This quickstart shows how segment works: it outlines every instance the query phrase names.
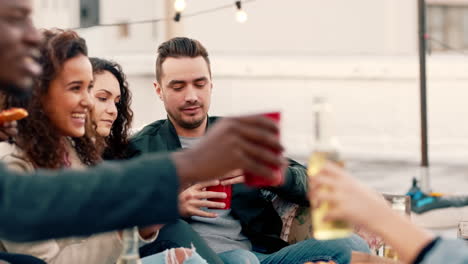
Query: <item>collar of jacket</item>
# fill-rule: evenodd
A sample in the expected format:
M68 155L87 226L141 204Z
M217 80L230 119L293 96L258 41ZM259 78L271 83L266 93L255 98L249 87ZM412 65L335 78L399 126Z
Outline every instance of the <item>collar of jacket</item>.
M161 135L166 141L167 149L169 150L173 150L180 149L181 147L181 143L179 139L179 137L174 126L168 117L161 127ZM208 129L220 118L215 116L211 117L207 116L207 122L206 129Z

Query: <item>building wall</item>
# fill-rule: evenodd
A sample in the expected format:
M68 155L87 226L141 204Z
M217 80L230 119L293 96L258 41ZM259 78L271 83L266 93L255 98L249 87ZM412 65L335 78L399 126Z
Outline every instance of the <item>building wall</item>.
M73 28L79 26L79 0L68 0L64 1L60 0L38 0L32 1L34 4L34 21L37 27L42 28L49 28L53 27L66 28Z
M258 0L243 6L249 15L247 24L238 24L234 19L234 8L182 20L185 35L201 40L211 53L215 88L210 115L228 115L262 111L273 108L283 109L284 117L282 137L290 155L303 156L310 152L311 125L312 121L310 102L314 96L326 96L335 108L336 134L341 140L345 155L349 157L390 158L418 161L419 157L419 93L417 49L416 1L400 0L329 0L325 1L307 0ZM463 118L468 115L468 108L465 103L468 65L464 57L436 55L428 57L428 91L430 156L432 160L458 160L463 162L468 153L468 125ZM134 95L135 128L165 116L164 108L153 90L155 49L165 38L165 23L131 26L129 38L122 38L118 27L85 29L79 31L89 42L91 55L113 58L122 64L129 78ZM163 1L143 0L101 0L101 16L103 24L164 17ZM69 4L56 9L52 5L42 6L44 0L36 0L40 8L35 20L42 26L76 27L78 23L78 0L69 0ZM232 0L200 1L187 1L186 14L225 4L234 4Z
M185 25L187 34L203 41L209 46L212 51L227 54L232 53L282 55L286 54L341 55L359 54L370 55L397 54L413 54L416 50L416 10L415 1L399 0L357 0L353 1L341 0L316 1L304 0L285 1L281 0L269 0L250 3L244 5L249 17L248 23L241 25L233 20L234 9L187 19ZM208 8L214 4L210 1L200 1L196 7L194 2L187 12L192 10ZM229 3L234 1L222 1Z
M247 54L251 55L266 54L270 55L281 54L347 55L352 54L377 55L412 54L416 53L416 1L398 0L330 0L326 1L294 0L290 1L280 0L259 0L243 5L249 16L247 24L239 24L234 19L235 8L232 0L213 0L211 1L187 1L187 8L184 15L214 7L232 4L232 8L195 17L182 18L186 35L199 39L209 47L213 54ZM120 27L79 30L89 39L92 49L98 53L115 54L153 51L155 45L164 40L165 27L163 23L130 26L130 36L123 39L119 33ZM142 0L129 1L125 0L101 0L101 23L112 23L159 18L164 17L164 1ZM79 0L60 1L56 0L36 0L38 9L36 22L41 26L47 27L54 26L76 28L79 24L78 12Z

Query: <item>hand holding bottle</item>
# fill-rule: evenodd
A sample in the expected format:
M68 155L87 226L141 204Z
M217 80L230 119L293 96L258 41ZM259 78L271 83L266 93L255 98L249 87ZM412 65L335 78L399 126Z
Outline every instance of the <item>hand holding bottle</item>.
M342 165L343 163L339 154L339 148L338 143L332 132L331 106L325 102L323 98L316 98L314 105L315 129L315 145L314 150L308 161L308 176L311 181L316 177L323 168L327 162L333 162ZM327 220L326 217L333 206L326 201L324 201L314 208L313 207L311 213L312 217L313 237L317 239L336 239L350 236L352 233L351 227L345 221L337 219L333 220ZM323 186L315 190L322 193L330 191L330 190ZM314 197L311 197L312 204L316 204Z
M356 180L344 170L332 162L327 162L320 171L316 177L311 177L309 181L309 195L313 198L315 207L318 207L325 202L329 204L329 208L324 217L324 221L346 220L358 225L362 225L368 227L370 231L374 231L375 227L379 225L378 215L382 210L386 210L389 206L384 197ZM369 214L376 215L373 217L369 217Z
M323 203L327 203L330 205L325 217L326 221L346 220L356 225L361 225L373 233L380 236L390 245L395 249L401 259L405 263L412 263L415 258L422 248L434 238L434 235L414 225L409 218L391 209L389 205L381 195L357 180L347 173L341 168L329 162L320 170L316 177L310 178L309 195L314 201L314 206L319 206ZM325 189L329 191L321 191Z

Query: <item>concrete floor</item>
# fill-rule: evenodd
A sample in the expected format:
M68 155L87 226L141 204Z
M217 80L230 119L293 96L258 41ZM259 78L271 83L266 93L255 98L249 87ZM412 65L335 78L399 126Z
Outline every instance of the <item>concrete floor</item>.
M351 160L346 164L354 176L365 182L380 192L395 194L403 194L407 192L411 185L412 177L419 177L421 173L419 164L410 162L381 160ZM468 165L457 163L450 164L446 163L431 164L429 172L430 178L430 185L433 191L448 194L462 194L466 195L468 192ZM432 212L423 216L417 216L413 217L413 221L427 227L435 233L444 237L457 238L457 225L460 220L468 221L468 207L460 209L456 209Z

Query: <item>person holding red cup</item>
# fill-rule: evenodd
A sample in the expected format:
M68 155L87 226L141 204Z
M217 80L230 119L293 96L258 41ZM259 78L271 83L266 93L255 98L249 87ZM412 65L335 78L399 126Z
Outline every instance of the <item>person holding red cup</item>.
M237 156L238 160L255 157L260 164L250 164L254 167L266 164L272 164L268 169L254 173L246 171L225 175L221 180L202 183L194 183L190 186L182 186L179 198L179 209L182 219L188 223L197 236L202 238L225 264L240 263L304 263L311 260L332 260L338 263L348 263L351 250L363 251L367 246L362 239L354 238L349 241L323 242L310 239L291 245L280 237L283 230L283 221L273 205L273 199L277 197L283 200L305 206L309 205L307 191L307 172L305 167L296 161L283 158L282 147L276 150L254 151ZM184 37L177 37L161 44L158 48L158 56L156 60L156 79L154 83L155 91L164 104L168 118L156 121L143 128L131 141L130 154L138 155L142 153L175 151L202 143L206 134L210 134L214 123L223 117L208 116L213 88L210 59L204 46L198 41ZM246 135L254 136L266 141L278 141L279 134L278 129L281 116L279 111L264 113L262 122L276 123L275 135L260 135L252 131L245 131ZM236 161L223 159L214 157L213 167L227 163L235 166ZM173 232L164 237L164 227L159 238L180 244L174 241ZM233 144L243 145L252 143L239 138ZM284 160L284 166L273 166L274 160ZM228 129L236 131L239 127L233 126ZM272 171L276 172L274 177L269 177ZM201 254L206 260L208 255ZM247 121L251 126L253 121ZM190 242L196 238L190 237ZM199 162L194 158L193 163Z
M208 186L206 189L207 192L211 192L224 193L226 194L225 198L216 198L208 199L208 201L216 202L220 203L224 203L226 205L222 208L207 207L209 208L207 209L219 209L226 210L231 208L232 192L232 185L235 184L240 183L244 181L244 177L241 169L234 171L228 175L228 177L220 181L218 185L212 186Z

